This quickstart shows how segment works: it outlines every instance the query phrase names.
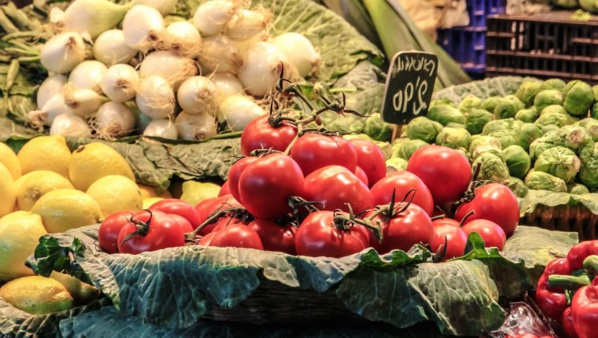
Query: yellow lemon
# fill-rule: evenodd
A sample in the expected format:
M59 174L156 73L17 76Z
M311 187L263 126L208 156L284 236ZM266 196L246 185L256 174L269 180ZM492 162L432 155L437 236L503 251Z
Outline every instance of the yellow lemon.
M142 209L147 209L152 205L157 202L164 199L165 198L159 197L151 197L143 199Z
M28 211L31 209L38 199L48 192L59 189L75 189L68 179L61 175L55 172L47 170L37 170L28 173L20 177L16 182L17 190L17 209Z
M195 205L201 201L205 199L216 197L218 196L221 187L215 183L207 182L204 183L195 181L187 181L182 184L182 193L180 199L192 205Z
M16 155L21 165L22 175L37 170L48 170L53 171L67 178L69 173L68 167L71 156L71 152L66 143L66 139L62 136L58 135L52 136L39 136L32 139L26 143Z
M56 280L62 284L73 298L76 304L81 304L79 305L87 304L93 300L98 298L100 291L92 285L83 282L77 278L66 274L55 271L53 271L49 277Z
M73 299L67 290L61 283L54 279L40 276L29 276L12 280L0 288L0 297L10 304L19 309L32 314L47 314L67 310L73 307Z
M0 218L14 211L16 203L16 188L12 176L6 167L0 162Z
M30 212L41 216L43 225L49 233L64 232L71 229L99 223L101 220L101 211L99 205L92 197L81 191L70 189L57 189L49 192L45 194L35 203Z
M25 215L29 215L30 213L27 211L14 211L2 217L0 217L0 223L6 221L12 221L12 220L20 217Z
M4 165L8 170L11 174L13 180L17 180L21 175L21 166L16 154L9 146L5 144L0 142L0 163L4 164Z
M102 177L110 175L119 175L124 176L135 182L134 173L125 158L118 152L109 146L105 144L97 142L93 142L82 146L73 152L69 165L69 177L75 188L82 191L86 191L92 183Z
M143 199L145 199L153 197L172 198L172 196L168 190L166 190L160 194L159 195L155 187L150 186L141 184L137 184L141 192Z
M16 212L0 219L0 280L9 280L25 276L33 275L33 271L25 266L25 261L34 251L39 242L39 238L47 233L42 223L41 216L27 213L23 214Z
M126 210L132 210L141 209L143 201L142 195L136 183L127 177L118 175L109 175L100 178L90 185L86 193L90 196L95 199L99 206L103 216L106 217L117 211Z

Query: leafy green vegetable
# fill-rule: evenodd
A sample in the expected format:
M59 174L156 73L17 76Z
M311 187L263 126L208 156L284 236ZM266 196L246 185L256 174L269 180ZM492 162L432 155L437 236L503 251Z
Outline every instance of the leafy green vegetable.
M579 171L581 166L581 161L572 150L561 146L557 146L543 151L535 162L534 169L538 172L544 172L557 177L565 181L565 183L571 183L574 179Z
M517 138L516 143L528 152L530 146L532 142L543 135L542 130L536 125L532 123L525 123L521 125Z
M473 135L481 133L485 125L489 122L494 118L493 114L483 109L474 109L469 112L466 118L465 127L469 132L469 133Z
M398 157L408 161L415 151L420 148L429 144L425 142L417 139L412 140L406 139L404 141L393 144L392 148L393 150L392 157Z
M528 194L520 201L521 205L520 209L522 215L529 213L533 213L535 209L538 205L543 205L549 207L555 207L565 205L574 205L580 203L590 211L595 214L598 214L598 193L593 193L577 195L564 192L560 192L556 193L551 191L543 190L530 190Z
M466 96L460 103L458 107L458 108L462 113L467 114L471 113L472 110L480 108L482 101L481 99L472 94Z
M458 106L464 98L470 95L474 95L482 100L484 100L492 96L505 96L513 94L517 91L524 79L523 77L509 76L499 76L501 77L488 78L486 79L453 86L437 91L433 95L433 100L448 100L448 102Z
M539 117L539 113L537 111L534 107L531 107L531 108L519 110L515 116L515 119L524 122L532 123L533 122Z
M534 105L537 111L541 112L546 107L552 105L561 105L563 102L563 94L561 90L551 89L543 90L537 93L534 100Z
M462 148L469 149L471 142L471 136L465 128L444 127L437 136L435 144L448 147L455 149Z
M455 107L449 104L440 104L433 107L432 106L429 110L426 117L431 120L436 121L440 123L445 126L449 123L453 122L461 124L465 124L465 116Z
M474 168L479 165L480 169L478 177L478 180L483 181L497 182L498 183L506 184L509 182L510 178L509 170L505 161L501 158L495 155L490 152L483 152L476 158L472 164L473 169Z
M417 117L408 123L406 127L406 135L411 139L416 139L421 140L428 143L432 143L435 141L438 134L442 129L444 127L439 122L433 121L425 117L421 116L422 117Z
M564 99L563 101L563 105L569 114L576 116L585 116L595 100L591 85L579 80L574 80L569 82L563 90Z
M517 90L515 94L520 101L524 103L527 108L533 105L535 97L540 90L543 82L535 79L529 79L525 80Z
M518 198L522 198L526 196L529 190L525 185L525 184L521 179L511 176L511 177L508 184L507 185L513 192Z
M564 180L560 178L542 171L530 170L525 178L525 184L529 189L536 190L545 190L555 192L567 192L567 188L566 184Z
M531 160L527 152L520 146L516 145L512 145L502 150L510 175L519 178L524 178L527 172L531 166Z

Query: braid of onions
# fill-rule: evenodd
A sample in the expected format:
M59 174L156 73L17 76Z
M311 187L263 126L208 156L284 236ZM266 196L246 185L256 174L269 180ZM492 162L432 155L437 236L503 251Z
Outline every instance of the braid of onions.
M116 4L107 0L73 0L65 10L53 9L48 31L57 32L45 42L40 53L40 62L49 75L37 90L36 109L28 114L30 125L54 135L115 139L135 134L146 137L176 140L201 141L221 133L242 131L250 121L269 112L269 96L275 92L283 70L286 79L295 82L317 79L321 56L307 37L297 32L286 32L272 36L273 15L266 7L254 6L247 0L209 0L202 2L190 17L171 16L177 1L133 0L124 4Z

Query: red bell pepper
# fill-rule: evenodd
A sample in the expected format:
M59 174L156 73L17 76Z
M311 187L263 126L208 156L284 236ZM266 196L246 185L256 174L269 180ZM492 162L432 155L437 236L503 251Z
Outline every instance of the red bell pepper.
M598 277L595 277L590 285L580 288L575 294L572 300L571 306L572 318L575 330L579 338L598 338Z
M586 258L591 255L598 255L598 240L594 240L590 241L584 241L577 244L572 247L568 253L567 258L571 271L579 270L583 268L583 263Z
M546 316L555 320L560 321L564 310L568 307L568 300L565 291L562 287L549 285L549 276L554 275L570 275L571 271L567 258L558 258L553 260L546 265L545 269L538 282L536 292L536 301L540 309Z
M569 307L567 307L563 313L562 320L561 322L563 327L569 338L579 338L575 330L575 329L572 316L572 309L569 305Z

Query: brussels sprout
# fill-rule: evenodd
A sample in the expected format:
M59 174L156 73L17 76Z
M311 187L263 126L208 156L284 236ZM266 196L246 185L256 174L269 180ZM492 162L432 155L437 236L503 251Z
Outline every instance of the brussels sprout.
M456 128L460 128L465 129L465 125L463 124L458 123L454 122L450 122L444 127Z
M507 185L514 194L519 198L524 198L527 194L529 190L525 185L525 183L520 179L515 177L511 177L508 184Z
M562 179L567 183L572 182L575 178L581 167L581 161L572 150L561 146L557 146L546 150L540 154L535 163L534 170L548 173Z
M483 127L482 131L482 135L488 135L493 132L495 131L508 130L508 129L511 125L508 120L504 119L506 120L494 120L490 121Z
M575 80L569 82L563 90L564 98L563 105L569 114L576 116L586 116L594 101L594 94L590 85L580 80Z
M578 7L578 0L551 0L552 4L553 4L560 7L572 9Z
M555 132L559 130L561 128L556 125L552 124L548 124L541 127L542 133L544 135L545 135L551 132Z
M598 85L594 85L593 87L592 85L592 89L594 97L594 101L597 101L598 99Z
M511 130L506 129L508 130L496 130L488 134L488 136L491 136L497 138L500 142L503 149L509 146L516 144L516 136L512 134Z
M452 102L448 99L442 99L440 100L433 100L431 101L429 109L430 109L438 105L452 105Z
M540 155L542 153L547 150L556 146L555 143L554 139L550 138L545 135L535 140L531 143L529 148L529 152L532 162L536 160Z
M472 110L480 107L482 103L482 100L476 96L472 94L469 94L461 101L458 108L463 114L467 114L471 112Z
M561 105L563 102L563 93L559 90L552 89L550 90L543 90L539 92L535 97L534 101L534 105L536 108L536 110L541 112L545 107L552 105Z
M441 123L441 124L446 126L448 123L453 122L464 124L465 122L465 116L456 108L450 105L445 104L443 105L438 105L434 107L430 108L426 116L430 119Z
M598 120L597 120L593 118L585 118L585 119L578 121L575 125L585 128L592 138L594 142L598 142Z
M463 148L469 149L471 142L471 136L467 130L463 128L459 128L445 127L438 135L435 142L436 144L452 148L454 149Z
M598 188L598 143L595 143L592 153L585 157L582 157L582 165L579 174L579 180L586 186L590 188Z
M523 122L530 123L535 121L539 116L539 114L534 107L531 108L525 109L518 111L516 115L515 114L515 119Z
M540 127L548 125L555 125L561 127L573 123L569 116L554 112L545 113L541 114L539 118L534 122Z
M503 149L503 153L505 161L509 170L510 175L520 178L524 178L526 174L529 170L531 166L531 161L530 157L526 151L520 146L516 145L512 145Z
M553 104L555 105L549 105L545 107L541 110L536 109L539 113L540 111L540 116L547 114L557 113L565 116L569 116L567 112L563 106L561 105Z
M421 140L415 140L406 140L402 142L397 143L392 146L392 157L399 157L408 160L416 150L429 144Z
M471 162L470 154L469 153L467 149L463 148L459 148L454 150L456 150L456 151L460 153Z
M525 180L525 184L529 189L536 190L546 190L554 192L567 192L567 188L566 184L562 179L541 171L530 170L526 176Z
M408 162L408 161L402 158L397 157L393 157L387 160L386 159L386 163L387 171L391 172L394 171L406 170Z
M505 162L499 157L489 152L484 152L477 157L472 164L472 168L476 168L479 164L480 170L477 179L483 181L488 181L506 184L509 182L510 177L508 168Z
M543 83L542 81L534 80L525 80L518 89L515 95L520 101L524 103L526 107L532 106L535 96L539 92L541 87Z
M490 112L493 112L496 107L504 98L499 96L493 96L486 98L482 103L480 107L480 108Z
M500 100L493 111L494 115L497 119L502 119L511 118L515 116L518 111L518 106L512 101L505 99L507 98L502 98L504 99Z
M482 153L494 149L496 154L500 154L502 157L502 148L499 140L491 136L483 135L473 135L471 143L469 149L470 157L474 160Z
M532 142L543 135L542 130L538 126L533 123L524 123L521 127L516 139L516 144L520 146L527 151L529 150L529 147Z
M435 141L438 134L442 129L444 127L439 122L433 121L425 117L421 116L422 117L417 117L411 121L409 123L406 127L406 135L411 139L418 139L428 143L432 143Z
M568 185L568 192L571 194L579 195L586 194L590 193L589 189L585 186L583 184L576 183Z
M557 78L552 78L543 82L543 83L540 88L540 90L555 89L561 91L566 87L566 82L561 79Z
M482 131L484 126L490 121L494 118L494 115L487 111L482 109L474 109L467 115L465 123L465 127L470 134L480 134Z
M506 95L504 98L509 101L513 103L515 106L517 111L521 110L526 108L525 104L516 96L514 95Z
M584 128L580 126L571 125L569 126L565 126L559 129L556 134L556 140L555 145L562 146L573 150L578 156L586 152L593 152L594 142L591 136L588 131Z
M365 125L365 118L357 118L350 124L349 129L349 131L353 133L362 133L364 129Z
M595 118L593 119L598 119L598 102L597 102L593 104L590 113L590 117Z
M377 113L372 113L365 121L363 132L365 133L373 139L380 141L387 141L391 139L392 133L392 125L385 122L382 118L381 114Z

